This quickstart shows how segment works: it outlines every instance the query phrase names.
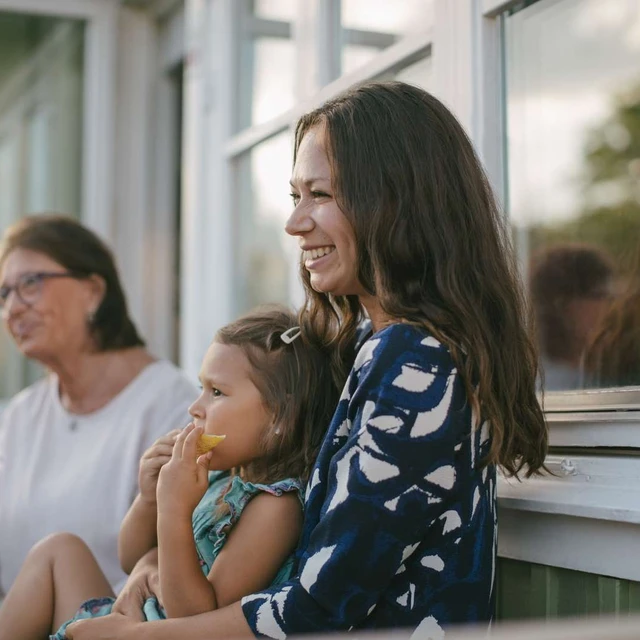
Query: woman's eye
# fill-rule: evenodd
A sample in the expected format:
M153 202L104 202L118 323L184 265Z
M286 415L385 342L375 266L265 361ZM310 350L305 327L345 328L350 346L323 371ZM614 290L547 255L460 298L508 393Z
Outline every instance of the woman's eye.
M34 288L39 285L40 281L39 277L35 275L29 275L22 280L20 284L23 289L30 289Z
M291 194L290 192L290 196L295 206L299 202L300 198L301 197L297 194L292 192Z
M312 191L311 194L313 198L326 198L331 197L327 193L319 191Z

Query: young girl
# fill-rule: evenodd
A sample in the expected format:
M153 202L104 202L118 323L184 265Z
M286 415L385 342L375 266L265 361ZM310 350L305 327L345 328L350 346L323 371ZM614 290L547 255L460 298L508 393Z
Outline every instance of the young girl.
M225 606L256 590L287 580L293 571L293 553L302 527L302 491L339 395L324 348L301 335L292 314L274 306L255 311L220 330L204 357L200 374L202 393L189 410L193 422L180 432L161 438L142 457L140 472L140 492L125 519L120 532L119 548L122 565L128 572L151 547L158 546L161 602L148 599L144 607L144 619L190 616ZM0 639L40 640L52 632L57 640L65 637L66 622L88 597L73 620L110 614L114 600L112 591L85 544L70 534L56 534L33 548L0 612ZM202 433L227 436L216 448L198 458L196 444Z

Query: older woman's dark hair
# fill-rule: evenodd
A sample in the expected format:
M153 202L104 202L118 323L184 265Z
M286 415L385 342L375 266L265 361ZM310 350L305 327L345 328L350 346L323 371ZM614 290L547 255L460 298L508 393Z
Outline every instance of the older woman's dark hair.
M27 216L21 219L6 230L0 245L0 266L13 250L22 249L36 252L47 256L79 277L87 277L93 274L100 276L105 281L105 293L101 303L90 322L90 330L95 340L98 350L105 351L145 345L128 314L125 296L120 282L112 253L97 235L71 217L60 215L48 214Z
M375 294L386 314L424 327L448 346L465 383L476 421L489 420L492 425L492 445L485 463L497 463L513 475L525 468L528 475L542 468L547 448L547 434L543 414L535 392L538 363L529 312L512 250L508 225L497 207L486 176L464 130L446 107L429 93L403 82L365 84L351 89L301 118L296 128L295 153L308 129L322 125L332 173L333 196L355 231L360 282L370 292ZM357 298L325 296L312 290L307 271L301 268L308 301L302 315L310 319L342 352L348 354L361 313Z

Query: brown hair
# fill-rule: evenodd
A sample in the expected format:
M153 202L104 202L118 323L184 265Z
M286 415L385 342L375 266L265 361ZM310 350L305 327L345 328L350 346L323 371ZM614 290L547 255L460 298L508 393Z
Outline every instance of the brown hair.
M488 418L492 426L492 444L484 463L499 463L509 474L516 474L526 466L527 476L538 471L543 465L547 447L547 432L535 385L538 361L530 324L530 316L518 273L506 221L498 209L487 178L462 127L444 105L424 90L401 82L370 83L349 90L299 119L295 132L295 154L309 129L324 125L335 199L354 230L357 246L360 283L375 296L387 315L424 327L448 347L461 374L478 422ZM337 346L338 356L349 362L352 341L361 312L357 299L320 294L312 289L305 268L301 269L307 300L301 315Z
M61 215L49 214L27 216L21 219L6 230L2 238L0 248L0 266L12 251L19 249L30 250L47 256L79 277L87 277L94 274L100 276L104 280L106 287L104 296L90 323L89 328L99 351L115 350L144 345L128 312L125 296L121 285L112 253L98 236L71 217Z
M627 386L640 384L640 287L636 286L613 302L603 318L601 324L587 347L584 360L584 366L587 373L598 386Z
M297 324L296 315L280 305L264 305L218 330L214 340L222 344L239 346L245 354L253 371L252 380L260 392L267 410L272 414L279 433L275 429L267 430L262 444L266 453L263 476L256 481L271 482L288 477L297 477L307 480L338 402L341 388L335 383L331 373L330 359L326 350L310 331L305 331L288 345L281 338L282 334Z
M572 318L568 317L567 304L573 299L607 296L614 277L614 265L606 254L597 247L581 244L562 244L552 246L539 251L532 257L530 272L530 290L532 302L536 313L539 342L543 353L555 360L572 360L580 357L585 346L577 340Z

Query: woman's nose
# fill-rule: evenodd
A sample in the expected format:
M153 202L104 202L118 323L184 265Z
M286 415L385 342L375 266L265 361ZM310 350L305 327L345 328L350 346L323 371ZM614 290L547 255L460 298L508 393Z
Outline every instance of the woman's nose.
M314 223L312 219L305 210L305 207L298 204L285 224L285 231L290 235L295 236L302 235L314 229Z

